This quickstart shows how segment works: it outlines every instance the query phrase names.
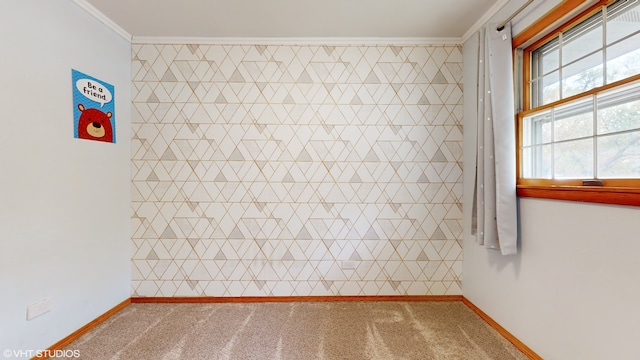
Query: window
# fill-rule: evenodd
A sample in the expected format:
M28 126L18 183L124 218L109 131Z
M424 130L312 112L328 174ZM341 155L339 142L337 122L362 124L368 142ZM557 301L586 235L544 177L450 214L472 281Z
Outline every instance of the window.
M523 51L523 110L518 117L519 136L518 141L518 195L634 205L640 205L640 0L599 1L600 2L563 25Z

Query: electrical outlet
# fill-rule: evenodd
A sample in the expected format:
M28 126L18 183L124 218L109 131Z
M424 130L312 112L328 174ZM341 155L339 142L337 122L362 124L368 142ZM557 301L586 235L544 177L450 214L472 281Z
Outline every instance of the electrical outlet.
M31 320L51 310L50 305L50 299L48 298L39 302L27 307L27 320Z

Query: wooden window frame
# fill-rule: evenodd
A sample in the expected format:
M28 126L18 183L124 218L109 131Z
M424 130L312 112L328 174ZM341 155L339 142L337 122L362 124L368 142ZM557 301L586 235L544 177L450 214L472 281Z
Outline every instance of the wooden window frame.
M611 4L615 0L601 0L567 21L563 22L545 35L524 48L522 59L522 79L523 111L518 114L516 121L517 139L516 153L517 171L517 196L526 197L585 202L633 206L640 206L640 179L603 179L601 184L597 186L584 186L582 180L569 180L525 179L521 177L521 146L522 141L521 122L525 115L565 103L631 82L640 80L640 75L636 75L592 90L531 109L530 97L531 63L531 52L546 43L558 34L572 27L601 10L603 6ZM526 43L540 35L543 31L567 16L585 3L585 0L564 0L543 17L513 38L512 44L514 51Z

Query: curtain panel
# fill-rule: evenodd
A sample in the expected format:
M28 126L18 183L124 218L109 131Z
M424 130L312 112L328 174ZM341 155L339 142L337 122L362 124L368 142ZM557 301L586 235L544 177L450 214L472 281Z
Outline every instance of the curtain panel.
M512 42L510 23L500 31L496 31L496 24L490 25L479 31L478 54L478 79L476 155L474 201L472 211L472 233L476 236L477 242L489 249L500 250L503 255L512 255L517 253L517 231L516 166L516 139Z

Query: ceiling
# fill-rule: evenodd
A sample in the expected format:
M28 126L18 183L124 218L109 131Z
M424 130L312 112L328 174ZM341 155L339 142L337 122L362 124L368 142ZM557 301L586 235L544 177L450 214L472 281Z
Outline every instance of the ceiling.
M245 38L416 38L460 38L500 0L280 0L119 0L85 0L134 37L204 37Z

